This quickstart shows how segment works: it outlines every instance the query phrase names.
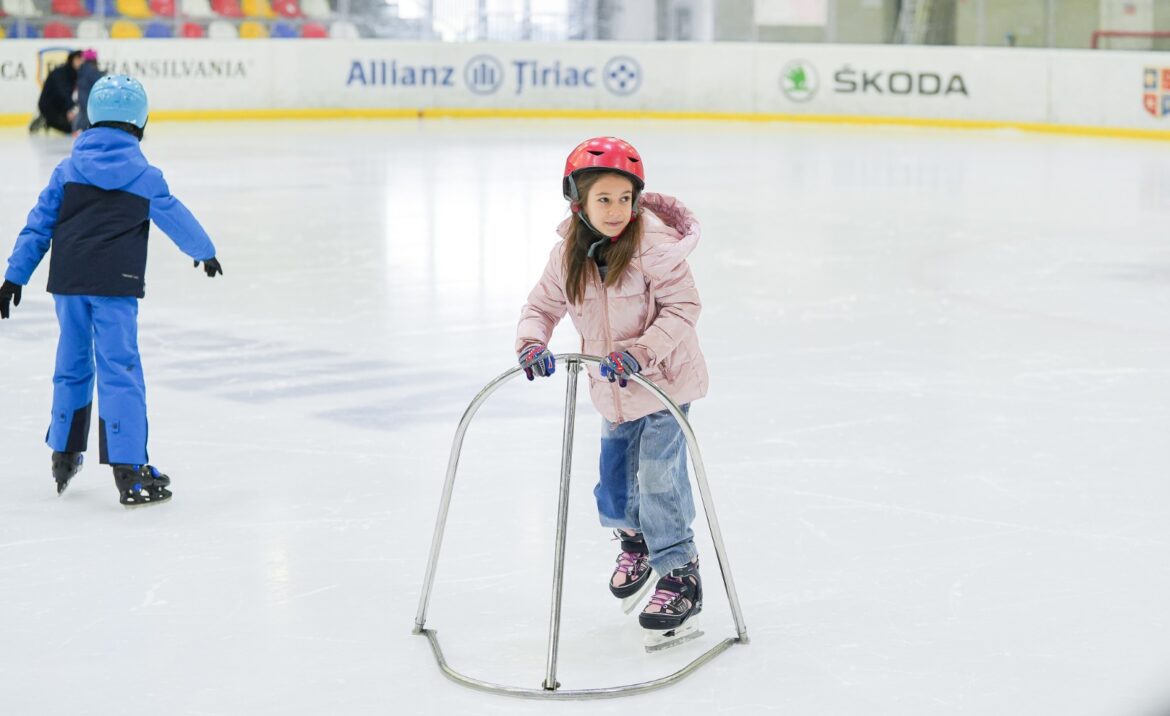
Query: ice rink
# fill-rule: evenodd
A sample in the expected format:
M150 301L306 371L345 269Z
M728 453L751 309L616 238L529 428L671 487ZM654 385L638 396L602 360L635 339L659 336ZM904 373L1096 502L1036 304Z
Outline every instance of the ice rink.
M125 511L96 452L64 497L56 497L45 444L57 330L43 264L0 334L0 712L7 714L682 714L1162 716L1170 706L1170 167L1165 143L1003 132L705 122L427 120L150 125L142 148L215 239L226 275L210 281L155 229L139 330L151 412L151 461L173 477L174 500L165 505ZM559 194L564 155L580 140L603 133L627 137L644 156L650 190L680 196L703 222L703 237L690 260L705 304L698 331L711 369L711 394L691 408L750 637L672 688L616 701L546 703L478 693L446 680L413 624L452 437L463 410L481 387L515 363L511 345L519 309L543 265L566 207ZM437 630L451 666L476 678L536 689L544 677L564 385L561 371L548 382L511 381L479 412L466 443L427 625ZM623 616L605 587L616 551L592 504L600 421L581 387L558 677L565 689L596 688L663 677L734 631L705 525L697 525L707 596L700 642L647 656L635 618ZM0 251L4 258L69 139L29 138L22 126L0 129ZM576 335L565 321L552 343L557 352L577 350Z

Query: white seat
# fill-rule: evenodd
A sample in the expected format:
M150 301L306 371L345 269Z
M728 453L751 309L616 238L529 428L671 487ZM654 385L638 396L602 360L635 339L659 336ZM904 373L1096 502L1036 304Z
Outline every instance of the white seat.
M97 20L88 19L80 22L77 27L76 33L77 39L101 39L106 38L110 35L103 23Z
M329 30L329 37L335 39L360 39L360 34L357 28L353 23L339 19L331 24Z
M320 20L328 20L333 16L327 0L301 0L301 10L309 18Z
M216 13L212 10L209 0L181 0L181 5L180 10L183 15L190 18L204 19L216 17Z
M34 5L33 0L3 0L1 6L5 14L19 18L30 18L43 16L43 13Z
M238 31L235 25L225 20L216 20L209 23L207 27L207 37L210 39L217 39L221 40L228 39L238 39Z

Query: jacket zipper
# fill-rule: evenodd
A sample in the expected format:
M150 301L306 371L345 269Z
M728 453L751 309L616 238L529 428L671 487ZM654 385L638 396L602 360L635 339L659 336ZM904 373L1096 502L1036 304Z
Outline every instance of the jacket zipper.
M613 346L608 315L608 291L604 284L600 279L600 272L595 268L594 279L602 297L603 313L603 324L606 347L607 354L613 351ZM621 423L625 420L622 415L620 395L618 386L616 382L611 382L610 384L615 406L617 419L616 423Z

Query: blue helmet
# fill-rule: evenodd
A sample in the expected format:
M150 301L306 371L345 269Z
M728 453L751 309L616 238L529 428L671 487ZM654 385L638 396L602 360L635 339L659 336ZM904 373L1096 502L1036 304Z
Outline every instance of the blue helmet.
M140 82L127 75L108 75L99 79L91 89L87 105L88 118L91 124L108 121L129 123L141 129L145 126L148 115L148 101L146 93Z

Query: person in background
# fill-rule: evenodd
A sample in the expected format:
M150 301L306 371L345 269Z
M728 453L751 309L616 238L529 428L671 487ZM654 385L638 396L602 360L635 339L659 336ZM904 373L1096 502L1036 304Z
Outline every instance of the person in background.
M170 478L147 462L147 419L144 376L137 340L139 299L144 297L148 235L152 221L211 277L222 273L212 241L194 216L171 192L160 170L148 163L139 146L148 117L148 98L140 82L126 75L114 75L98 79L88 99L88 116L94 125L75 140L71 155L57 166L17 238L0 291L0 320L9 318L11 307L20 304L22 290L51 247L48 290L53 296L60 330L53 381L52 417L46 440L52 451L52 473L60 495L81 467L88 442L95 375L99 402L99 462L111 465L121 504L131 507L170 500Z
M33 133L50 128L66 134L73 134L73 120L77 112L77 108L74 102L74 94L77 82L78 70L82 63L82 51L70 51L65 62L51 70L45 80L38 101L39 114L29 124L29 132Z
M98 68L98 55L95 49L90 48L82 51L82 64L78 67L76 84L77 92L77 111L73 121L73 130L75 134L84 131L90 127L87 111L88 99L93 85L106 74Z

